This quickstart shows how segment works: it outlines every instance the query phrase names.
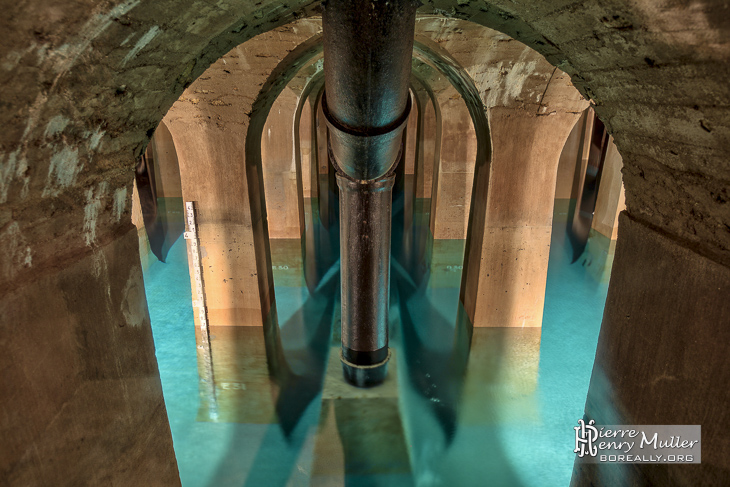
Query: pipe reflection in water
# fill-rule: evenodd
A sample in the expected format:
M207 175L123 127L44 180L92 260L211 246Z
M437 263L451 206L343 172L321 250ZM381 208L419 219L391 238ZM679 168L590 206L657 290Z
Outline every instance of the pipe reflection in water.
M399 392L396 357L391 358L389 373L382 384L373 388L357 388L344 381L337 355L340 347L334 341L324 384L318 432L314 449L314 458L312 469L311 486L343 485L352 486L366 485L407 486L413 485L407 444L398 400Z

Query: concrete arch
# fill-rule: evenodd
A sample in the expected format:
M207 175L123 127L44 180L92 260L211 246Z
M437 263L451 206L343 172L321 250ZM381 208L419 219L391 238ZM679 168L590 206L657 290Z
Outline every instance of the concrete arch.
M302 43L277 65L262 87L252 107L246 138L246 178L250 203L262 316L262 322L277 327L276 321L270 322L269 311L274 302L273 279L271 272L271 260L261 157L261 142L262 132L271 107L285 86L308 64L321 53L321 36L317 35ZM463 98L476 130L478 147L475 162L476 168L473 185L477 189L472 193L481 192L486 195L489 184L489 166L491 147L488 121L477 88L463 67L445 51L434 44L429 45L416 41L413 52L434 64ZM467 237L467 253L465 258L468 263L470 247L476 249L472 260L477 260L482 248L481 241L486 209L486 198L482 198L480 204L475 204L472 196L468 228L476 227ZM299 102L295 110L295 127L298 127L298 118L308 95L313 88L321 86L321 73L318 65L303 87ZM462 285L462 293L470 293L465 299L471 303L470 316L473 317L473 303L476 299L479 264L470 266L475 272L465 275ZM437 119L442 117L431 91L427 88L436 111ZM301 160L296 150L297 173L301 174ZM421 84L426 83L415 76ZM295 136L295 147L299 143Z
M609 126L627 163L627 201L633 216L678 235L727 264L728 238L717 224L722 222L722 181L710 182L706 191L678 191L669 202L642 189L647 183L645 167L656 184L667 185L672 177L697 187L716 168L723 181L728 180L720 150L727 144L722 111L712 107L727 87L712 80L700 94L683 83L661 82L657 75L666 65L671 81L693 79L711 66L713 76L726 70L720 47L694 52L703 35L683 36L657 30L634 56L621 55L619 69L605 69L617 60L610 46L623 55L628 39L642 38L641 24L650 21L652 12L643 7L612 9L594 2L587 6L572 5L514 12L497 4L482 6L472 3L458 6L450 2L437 2L429 6L433 12L470 20L506 32L543 54L551 62L573 76L575 87L595 101L598 113ZM7 54L11 74L41 56L41 69L33 70L39 85L51 87L28 91L17 98L19 111L26 114L26 123L15 123L4 137L5 156L16 171L30 160L35 174L64 174L74 180L80 167L93 165L95 152L105 159L114 159L116 167L126 167L121 162L130 149L137 155L146 144L146 136L185 87L222 53L255 34L316 11L316 4L302 2L283 9L270 2L232 22L223 22L224 12L213 9L198 15L178 9L181 15L161 28L146 16L144 6L128 0L103 13L80 10L68 12L81 33L56 50L38 44L25 51L14 50ZM612 89L613 84L627 88L641 86L643 82L673 94L676 103L658 113L649 107L662 99L650 91L644 104L639 103L642 91ZM60 92L85 84L98 85L110 88L100 91L98 99L82 102L90 93L76 95L74 104L64 100ZM575 28L564 42L554 23L571 22L593 28L588 36ZM80 126L61 113L83 117L95 104L102 108L92 118L98 125ZM43 190L47 196L72 189L62 177L58 182L49 176ZM677 130L687 128L689 132L667 137L664 123L651 123L652 115L673 120ZM691 128L683 120L687 109L696 106L708 112ZM683 12L679 9L656 14L662 26L672 25ZM17 195L26 184L24 176L8 176L8 190ZM722 25L708 24L706 35L723 41ZM586 54L585 38L591 38L604 47L595 54ZM187 48L180 57L156 48L165 44ZM52 141L63 132L67 140L80 139L79 149ZM693 16L708 17L713 7L693 8ZM694 147L699 152L696 167L685 158ZM182 45L176 38L185 30L193 31ZM81 64L103 56L109 60L104 64ZM175 80L170 88L160 91L157 87L167 85L163 80ZM36 261L44 260L44 249L36 249ZM68 224L73 228L80 222L69 215ZM52 166L34 161L59 161ZM680 68L686 64L697 66L696 70ZM112 184L121 189L124 178ZM691 52L693 63L683 63ZM659 153L667 163L657 163ZM706 127L717 127L714 136ZM650 144L654 136L662 144ZM28 106L21 102L36 97ZM666 143L671 149L657 147ZM681 231L688 226L693 232Z
M90 465L68 462L75 470L98 476L96 465L107 465L104 473L131 484L160 478L160 484L174 485L176 475L156 369L129 214L131 170L165 112L191 82L217 58L246 39L302 16L315 14L319 2L294 3L225 1L213 5L190 1L140 2L136 0L49 5L43 0L7 7L11 23L0 51L3 92L0 191L0 240L5 251L0 284L2 323L23 323L26 330L11 336L9 348L21 355L8 369L8 381L31 382L2 407L24 412L19 425L2 426L14 440L0 470L13 483L56 483L70 474L38 467L37 458L54 450L54 444L38 444L43 433L64 433L56 418L60 410L73 411L74 395L98 404L106 394L125 399L118 405L108 405L98 416L122 418L117 432L143 431L159 439L153 444L139 433L128 435L120 447L139 454L128 467L111 449L104 458L90 457ZM602 374L608 378L622 418L674 422L710 416L717 426L704 436L708 450L701 469L708 482L726 472L729 453L722 437L728 415L708 412L708 405L726 399L727 372L720 367L728 332L720 326L730 318L726 297L730 289L730 218L728 211L730 116L727 109L730 31L724 3L707 1L658 7L650 2L515 3L504 0L488 2L431 1L423 10L476 22L501 31L530 46L572 77L574 85L595 103L596 110L610 130L623 157L628 211L622 216L616 260L589 407L599 412ZM45 329L57 339L29 353L27 344ZM102 430L92 440L112 443L125 434ZM46 310L38 310L33 301L37 295L50 296ZM661 481L667 470L646 470L649 480ZM675 336L655 348L647 336ZM46 357L48 368L32 367L33 356ZM642 357L659 353L664 369ZM668 359L679 354L686 358L679 365ZM660 377L680 377L680 383L663 381ZM683 470L678 479L687 480L694 474ZM120 351L111 358L103 355L112 348ZM676 406L677 396L692 398ZM53 369L51 380L41 371Z
M264 321L273 300L273 277L271 273L271 260L269 246L269 237L265 198L261 165L261 136L270 108L281 91L300 69L322 50L321 36L315 36L304 42L288 55L271 73L255 101L252 108L250 122L246 137L246 169L254 239L254 246L257 262L266 263L263 268L258 265L259 289L262 302L262 310Z

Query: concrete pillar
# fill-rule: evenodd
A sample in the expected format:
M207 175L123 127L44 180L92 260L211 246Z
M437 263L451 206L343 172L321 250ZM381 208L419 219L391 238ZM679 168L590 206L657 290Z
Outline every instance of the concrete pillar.
M588 111L584 112L575 124L568 137L561 152L558 168L555 195L555 213L566 217L570 211L574 206L577 190L576 186L577 182L576 172L580 166L579 162L582 158L581 150L582 146L583 135Z
M158 198L182 198L182 193L179 164L177 154L172 136L164 122L161 122L156 130L150 143L150 147L153 153L155 176L155 181Z
M439 43L423 40L423 44L436 52L444 49L468 74L473 81L481 99L481 103L489 118L489 127L481 127L477 137L489 131L491 138L491 161L477 167L475 180L466 187L474 193L464 206L466 214L479 215L470 227L479 229L468 235L465 277L462 284L461 299L469 320L476 326L506 327L541 326L558 161L565 142L576 121L587 105L571 84L570 77L525 46L482 27L466 23L446 27L440 19L424 17L419 20L417 32L434 37ZM440 169L435 180L436 200L434 236L445 235L439 228L439 211L444 203L441 189L445 187L441 177L448 172ZM441 148L443 166L450 150ZM450 118L444 113L444 131ZM444 134L442 141L448 145L448 136ZM443 34L449 29L453 29L448 37ZM485 148L485 159L490 152Z
M185 91L163 119L173 136L182 175L182 190L184 201L196 201L204 284L207 295L208 320L212 326L260 326L268 315L273 299L273 283L268 245L267 219L273 222L268 226L276 232L280 224L289 227L282 236L300 232L298 214L287 213L297 202L296 181L290 178L296 173L292 168L292 131L296 97L292 94L283 93L282 103L291 102L289 114L281 105L270 109L271 123L263 127L261 147L273 166L263 169L265 183L273 182L270 201L265 207L251 206L251 200L264 201L260 192L267 190L256 182L251 183L246 168L246 139L250 119L242 115L250 112L259 90L271 72L292 49L318 32L320 28L317 22L304 21L295 31L263 34L233 49L215 63ZM257 254L256 247L263 250Z
M296 239L301 237L303 230L300 226L298 197L297 192L297 174L293 151L293 130L295 110L299 98L289 89L285 88L274 103L267 119L262 136L261 151L263 166L263 177L266 194L266 200L269 235L270 239Z
M132 222L136 227L138 235L138 244L140 256L140 260L143 270L147 270L149 267L156 259L152 253L144 222L142 210L138 192L136 182L133 182L132 206L131 213Z
M486 202L487 208L477 300L472 318L473 326L508 327L541 327L552 224L553 207L558 162L566 140L580 114L574 112L558 111L545 115L537 115L532 111L494 106L490 112L490 125L492 136L493 152L489 191Z
M327 149L327 137L328 131L325 117L323 113L321 100L322 91L316 99L316 109L317 109L315 122L316 128L316 136L317 168L318 172L317 177L317 195L319 206L320 221L322 225L324 233L321 239L326 240L326 231L338 221L339 207L339 203L337 187L335 176L336 172L334 167L329 160Z
M419 184L417 185L416 194L417 198L425 198L430 199L432 195L434 166L436 161L435 154L437 145L436 139L439 134L437 127L437 121L436 112L432 102L429 98L422 101L423 106L422 121L422 138L418 140L422 145L422 157L423 161L422 178L419 176Z
M434 221L433 239L466 239L477 147L477 140L470 114L463 99L456 92L454 86L450 86L440 94L438 100L441 108L442 122L441 132L440 159L437 169L438 173L436 177L438 183L435 189L437 193Z
M181 238L185 228L184 207L182 199L181 179L179 163L172 136L164 122L161 122L153 135L147 150L147 161L153 164L155 204L156 212L153 227L155 234L154 238L159 239L159 253L163 261L166 261L168 252L177 239Z
M230 157L234 154L243 155L245 134L219 130L214 126L196 124L193 117L196 112L192 110L190 118L182 117L169 119L168 124L175 139L182 175L183 200L196 202L198 230L204 286L206 291L208 320L212 326L260 326L262 322L262 303L266 299L258 293L258 267L254 250L254 229L249 205L247 180L244 165L239 158ZM185 102L177 102L183 105L175 110L175 114L181 113ZM195 294L194 282L192 288Z
M585 267L587 272L596 282L608 282L612 271L617 238L619 213L625 209L625 196L621 173L622 159L611 137L609 135L594 212L586 245L580 259L581 265Z
M616 240L618 225L618 214L625 209L625 197L621 171L623 164L622 159L612 139L609 135L609 140L601 177L592 224L592 229L611 240Z
M582 117L582 126L580 134L580 142L578 152L577 166L574 175L574 179L570 198L575 200L575 204L573 208L574 212L569 218L574 222L572 224L574 233L579 226L576 220L576 213L581 204L584 186L590 155L593 132L593 128L595 120L595 114L593 110L589 108Z
M555 199L570 199L573 195L573 185L578 159L580 158L581 138L585 122L585 111L575 124L564 144L560 157L556 185Z
M282 134L272 134L269 144L265 112L257 111L249 118L241 115L252 111L252 102L269 75L287 53L317 32L318 24L303 22L300 30L264 34L230 51L209 68L207 72L192 84L170 110L164 119L174 138L181 169L183 200L195 202L206 309L211 347L210 360L203 351L198 356L201 379L207 380L206 371L212 368L215 380L212 388L201 382L204 395L199 415L199 420L259 422L276 421L274 407L280 390L269 376L276 375L282 360L277 356L281 343L274 303L274 287L268 238L268 218L274 219L274 226L291 220L297 238L300 230L298 214L291 217L275 206L298 202L296 178L292 183L292 147L280 151L271 147L285 137L291 144L296 97L290 97L289 115L275 108L268 113L275 117L282 117ZM246 146L250 123L254 122L261 136L258 147L268 148L275 165L268 181L274 183L273 193L283 199L265 201L264 165L259 161L248 163L247 157L257 157L256 150ZM203 343L197 309L194 315L197 344ZM192 294L197 295L195 283L191 278ZM262 50L270 55L257 56Z
M267 357L262 326L269 312L271 296L261 295L259 289L259 268L265 264L257 262L254 246L255 231L262 232L261 226L254 228L249 207L247 176L243 162L231 154L243 154L244 135L224 131L181 117L169 123L177 145L182 176L182 189L184 201L195 201L203 284L211 348L208 354L200 327L198 308L193 309L198 356L201 399L198 419L206 421L237 421L245 419L256 423L274 420L271 385L268 376ZM194 263L188 242L188 261L191 279L191 294L194 300L198 297L193 273ZM240 384L246 384L246 395L240 389ZM183 111L176 107L175 115ZM214 382L210 383L212 370ZM249 403L256 400L255 407ZM253 416L250 412L260 410ZM241 362L245 353L245 364Z
M730 369L728 365L727 344L730 340L730 269L715 260L705 257L622 213L615 259L586 406L586 415L600 425L620 424L635 425L702 425L702 465L661 464L591 465L576 461L572 486L593 485L597 487L621 485L721 485L727 480L727 460L730 456L730 443L727 438L728 418L726 405L730 402Z
M403 166L403 189L406 196L404 200L403 211L403 243L404 249L412 249L413 239L414 211L416 207L416 200L415 187L417 180L417 152L416 148L419 129L420 108L415 95L411 90L412 107L410 112L404 137L404 149L405 153L402 162ZM399 185L396 181L396 187Z
M410 167L405 170L406 198L404 209L407 216L404 220L403 251L403 265L408 269L415 282L419 282L420 278L427 270L433 242L433 237L430 226L431 200L431 188L434 166L434 144L435 132L434 109L432 105L432 93L417 78L412 77L411 84L413 104L406 132L412 157L412 174L409 173ZM398 230L394 219L394 232ZM426 126L427 113L429 122Z
M305 210L309 204L312 194L312 168L314 140L313 133L312 96L311 94L304 103L300 117L299 134L300 142L303 197L306 201Z

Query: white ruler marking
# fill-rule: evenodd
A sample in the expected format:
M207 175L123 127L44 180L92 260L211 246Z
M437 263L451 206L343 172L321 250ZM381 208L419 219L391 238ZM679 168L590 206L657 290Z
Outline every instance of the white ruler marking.
M218 418L216 391L214 378L209 329L207 317L206 300L202 272L202 264L198 249L199 243L194 202L185 202L186 208L188 231L184 232L184 238L188 240L193 268L196 296L193 296L192 307L197 308L201 335L204 370L204 377L205 389L210 402L210 415L213 420Z

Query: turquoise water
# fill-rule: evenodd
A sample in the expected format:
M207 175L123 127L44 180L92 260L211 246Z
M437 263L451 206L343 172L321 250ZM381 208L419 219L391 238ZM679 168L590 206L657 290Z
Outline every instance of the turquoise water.
M161 377L181 479L184 487L309 485L386 486L568 486L572 472L575 424L582 416L607 289L606 283L597 282L595 270L579 263L570 265L572 253L565 240L564 223L556 214L549 264L542 334L533 329L475 329L468 354L469 335L457 319L460 255L450 250L440 259L443 269L433 269L429 280L414 288L403 279L392 286L391 343L396 355L387 387L358 396L358 392L336 389L339 373L337 357L327 351L338 342L338 333L329 334L329 323L339 326L337 297L309 297L308 289L290 277L303 267L289 252L278 252L272 244L272 263L290 268L275 275L275 288L282 355L289 371L286 379L268 385L265 355L249 337L235 339L249 344L232 350L247 357L234 357L239 364L234 379L224 378L231 357L224 357L222 332L211 332L221 415L216 420L206 415L205 400L201 395L185 241L180 238L170 247L166 263L154 262L145 273L145 284ZM314 320L326 323L326 334L309 323ZM262 335L258 328L243 331ZM393 269L396 282L400 271Z

